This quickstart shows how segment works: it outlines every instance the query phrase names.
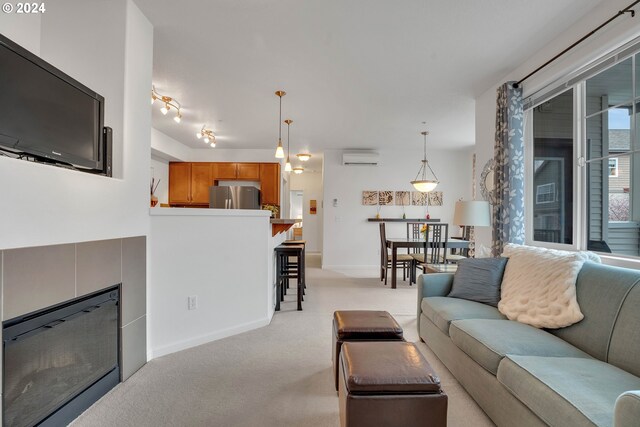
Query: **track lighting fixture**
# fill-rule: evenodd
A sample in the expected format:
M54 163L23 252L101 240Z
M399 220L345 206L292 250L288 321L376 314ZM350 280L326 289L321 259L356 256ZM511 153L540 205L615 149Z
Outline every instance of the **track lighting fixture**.
M176 115L174 116L174 120L176 123L180 123L182 118L181 111L181 106L179 102L175 99L171 97L164 95L159 94L156 90L152 84L151 104L153 105L156 100L163 104L160 110L163 115L167 115L170 110L172 109L176 110Z
M215 147L216 143L215 136L214 132L210 129L207 129L205 124L200 131L196 133L196 137L199 139L203 139L204 143L209 144L210 142L211 147Z

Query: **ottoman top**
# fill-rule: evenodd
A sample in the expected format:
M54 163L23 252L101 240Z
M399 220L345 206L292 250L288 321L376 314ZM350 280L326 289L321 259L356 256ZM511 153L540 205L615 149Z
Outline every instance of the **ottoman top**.
M334 328L339 339L384 339L401 340L403 337L403 330L393 317L387 311L377 311L364 310L360 311L338 311L334 312Z
M435 393L440 392L440 380L424 357L413 343L394 341L388 342L344 342L341 353L344 379L348 390L353 394L399 394L422 393Z

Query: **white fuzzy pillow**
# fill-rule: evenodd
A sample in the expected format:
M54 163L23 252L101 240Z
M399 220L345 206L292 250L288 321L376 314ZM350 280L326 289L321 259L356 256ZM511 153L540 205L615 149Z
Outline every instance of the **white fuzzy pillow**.
M581 321L584 317L577 302L575 285L578 274L584 262L588 260L599 262L599 257L592 253L563 251L511 244L506 244L502 256L509 258L503 278L501 290L501 299L498 305L498 310L510 319L531 325L538 328L562 328Z

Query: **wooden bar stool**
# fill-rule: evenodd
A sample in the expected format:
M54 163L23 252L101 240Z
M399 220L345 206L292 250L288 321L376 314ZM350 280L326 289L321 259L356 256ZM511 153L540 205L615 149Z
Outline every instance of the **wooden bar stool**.
M295 278L297 281L297 310L302 311L303 290L304 251L304 245L280 245L274 249L276 253L276 285L277 289L276 306L276 311L280 311L280 302L284 300L284 296L286 293L286 288L290 279ZM296 258L292 263L290 258Z
M304 289L306 289L306 240L286 240L281 244L286 246L295 245L303 245L302 260L302 273L303 291L303 295L305 294ZM297 268L295 262L289 262L290 268L294 269Z

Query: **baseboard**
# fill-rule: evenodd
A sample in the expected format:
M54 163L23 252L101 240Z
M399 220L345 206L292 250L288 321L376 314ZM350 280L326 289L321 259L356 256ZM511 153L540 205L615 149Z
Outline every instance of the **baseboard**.
M249 322L218 331L169 344L155 349L151 348L150 360L186 349L194 347L224 338L266 326L270 323L270 319L266 317L255 321Z

